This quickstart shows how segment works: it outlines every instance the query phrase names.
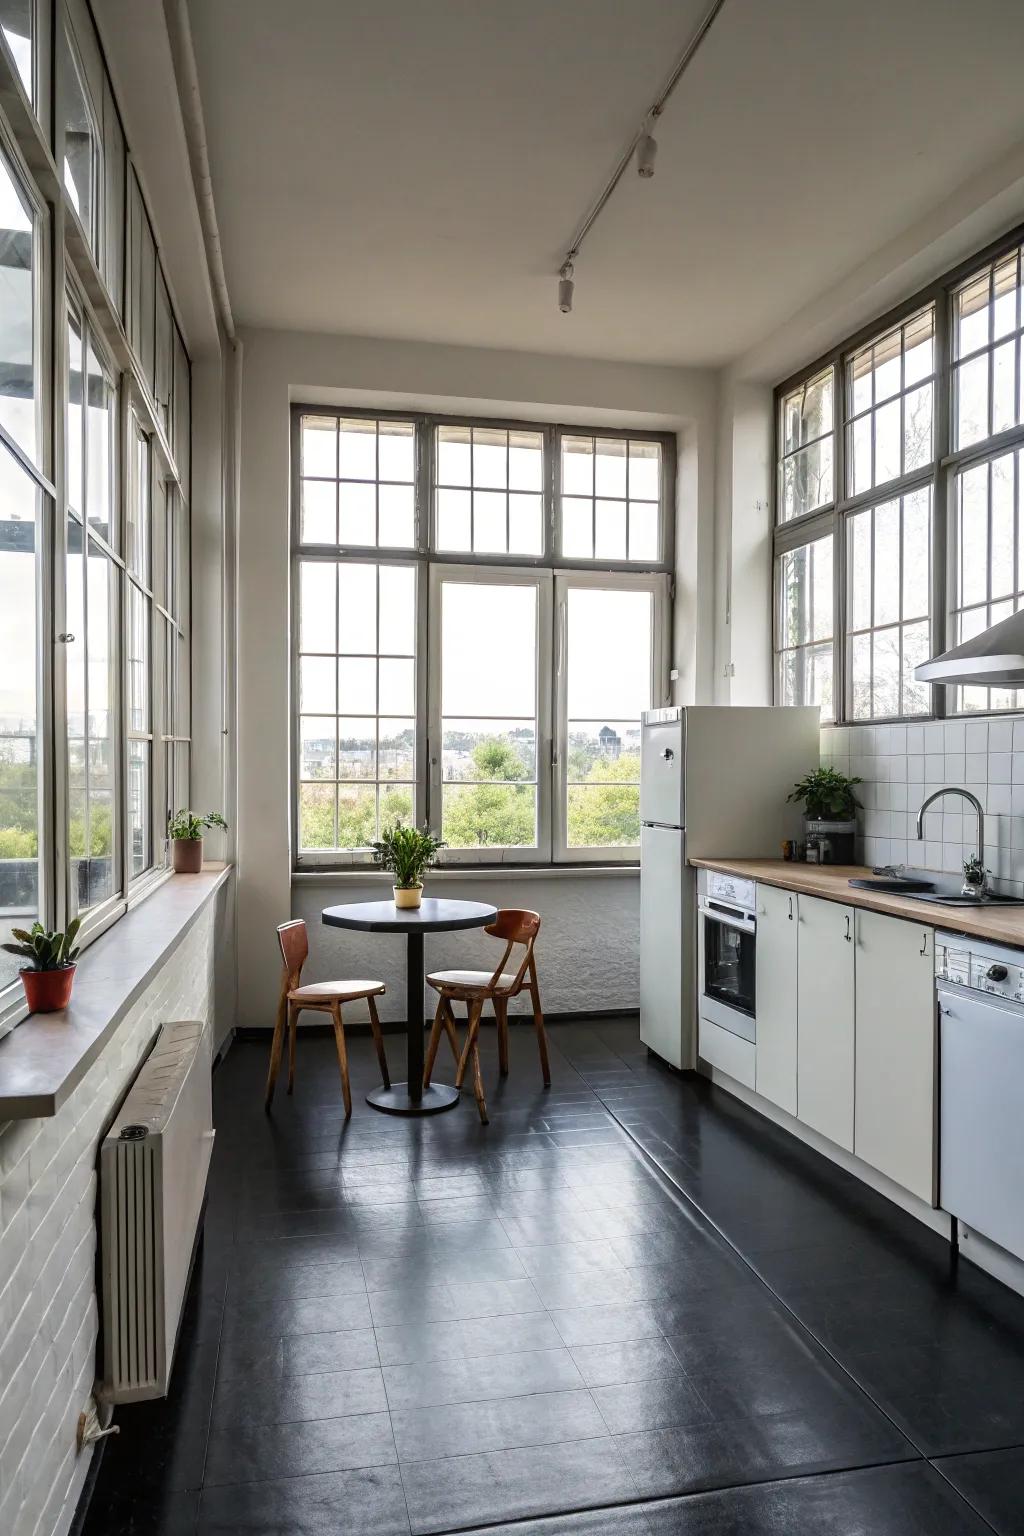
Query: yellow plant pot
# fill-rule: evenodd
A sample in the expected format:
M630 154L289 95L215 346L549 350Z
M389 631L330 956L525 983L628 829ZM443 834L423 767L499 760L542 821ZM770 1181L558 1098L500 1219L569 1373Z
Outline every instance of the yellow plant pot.
M423 888L421 884L416 886L407 888L393 887L394 902L397 909L411 909L420 908Z

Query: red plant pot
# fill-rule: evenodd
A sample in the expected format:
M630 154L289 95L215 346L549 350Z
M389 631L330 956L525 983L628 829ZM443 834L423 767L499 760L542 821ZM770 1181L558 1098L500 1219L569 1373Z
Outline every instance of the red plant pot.
M177 838L172 840L172 863L175 873L196 874L202 872L203 858L203 837L193 839Z
M34 1013L45 1013L64 1010L70 1002L76 966L72 965L55 970L43 971L23 969L20 973L30 1011Z

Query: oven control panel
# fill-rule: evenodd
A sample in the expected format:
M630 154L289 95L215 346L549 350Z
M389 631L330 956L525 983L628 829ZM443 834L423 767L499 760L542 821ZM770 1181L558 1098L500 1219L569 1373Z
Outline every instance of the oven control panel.
M755 882L750 880L717 871L708 871L707 894L709 898L729 902L753 911L756 905Z
M1024 1003L1024 965L1015 962L1014 958L998 949L988 949L983 942L980 949L968 949L963 942L955 943L937 940L935 948L935 968L936 978L978 991Z

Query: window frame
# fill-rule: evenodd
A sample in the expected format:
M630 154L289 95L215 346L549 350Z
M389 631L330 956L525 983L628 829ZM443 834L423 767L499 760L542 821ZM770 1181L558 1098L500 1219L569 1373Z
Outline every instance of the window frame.
M556 761L555 738L567 728L558 718L555 666L555 586L560 573L591 586L650 586L654 593L652 660L660 675L652 681L652 703L659 704L669 700L677 447L674 433L474 415L392 410L296 401L290 407L291 472L290 477L290 794L291 857L293 870L355 870L373 867L372 853L365 849L302 850L298 838L299 730L299 566L302 561L321 559L343 562L417 565L417 740L416 817L440 836L440 627L437 593L445 573L465 573L465 580L479 580L484 570L500 581L536 583L540 589L538 661L538 843L530 849L446 849L438 859L441 866L544 866L638 863L639 848L567 849L555 832L560 760ZM302 543L301 537L301 420L304 415L415 423L414 548ZM435 431L443 425L541 433L542 437L542 554L533 556L453 551L436 547ZM658 442L662 451L659 503L659 560L654 562L565 559L559 555L561 435Z
M957 543L956 534L956 475L965 468L1024 445L1024 424L954 449L957 371L959 362L955 348L955 308L957 291L973 278L1004 260L1024 243L1024 225L1018 225L778 384L773 395L773 449L774 459L771 550L773 699L780 701L779 656L776 628L779 556L831 530L834 562L833 668L834 719L830 723L841 726L899 723L921 724L936 719L1012 713L1012 706L963 709L956 685L929 684L929 708L926 713L855 719L850 709L847 597L847 522L850 515L930 486L932 495L932 556L929 655L937 654L954 644ZM930 305L934 305L934 404L932 458L924 467L854 495L848 493L848 427L853 413L847 407L847 363L855 352L909 321ZM834 498L829 504L789 521L781 521L782 403L786 396L830 367L834 370ZM991 367L994 341L987 344Z

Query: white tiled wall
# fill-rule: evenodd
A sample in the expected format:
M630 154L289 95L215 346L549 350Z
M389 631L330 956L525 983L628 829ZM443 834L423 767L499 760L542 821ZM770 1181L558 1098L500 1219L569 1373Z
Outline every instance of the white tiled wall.
M822 730L822 762L864 780L856 791L863 804L859 857L868 865L894 863L960 874L964 858L977 850L977 816L960 797L947 797L925 815L924 842L916 842L915 823L920 804L936 789L955 786L969 789L981 802L985 815L985 861L997 888L1016 895L1024 895L1024 717L997 717L927 723L919 725L827 727Z
M157 977L121 1023L116 1034L55 1118L0 1123L0 1533L4 1536L62 1536L69 1528L90 1458L76 1453L76 1421L92 1390L96 1364L97 1320L95 1253L96 1161L99 1141L161 1022L178 1018L210 1019L214 977L215 902L209 904Z

